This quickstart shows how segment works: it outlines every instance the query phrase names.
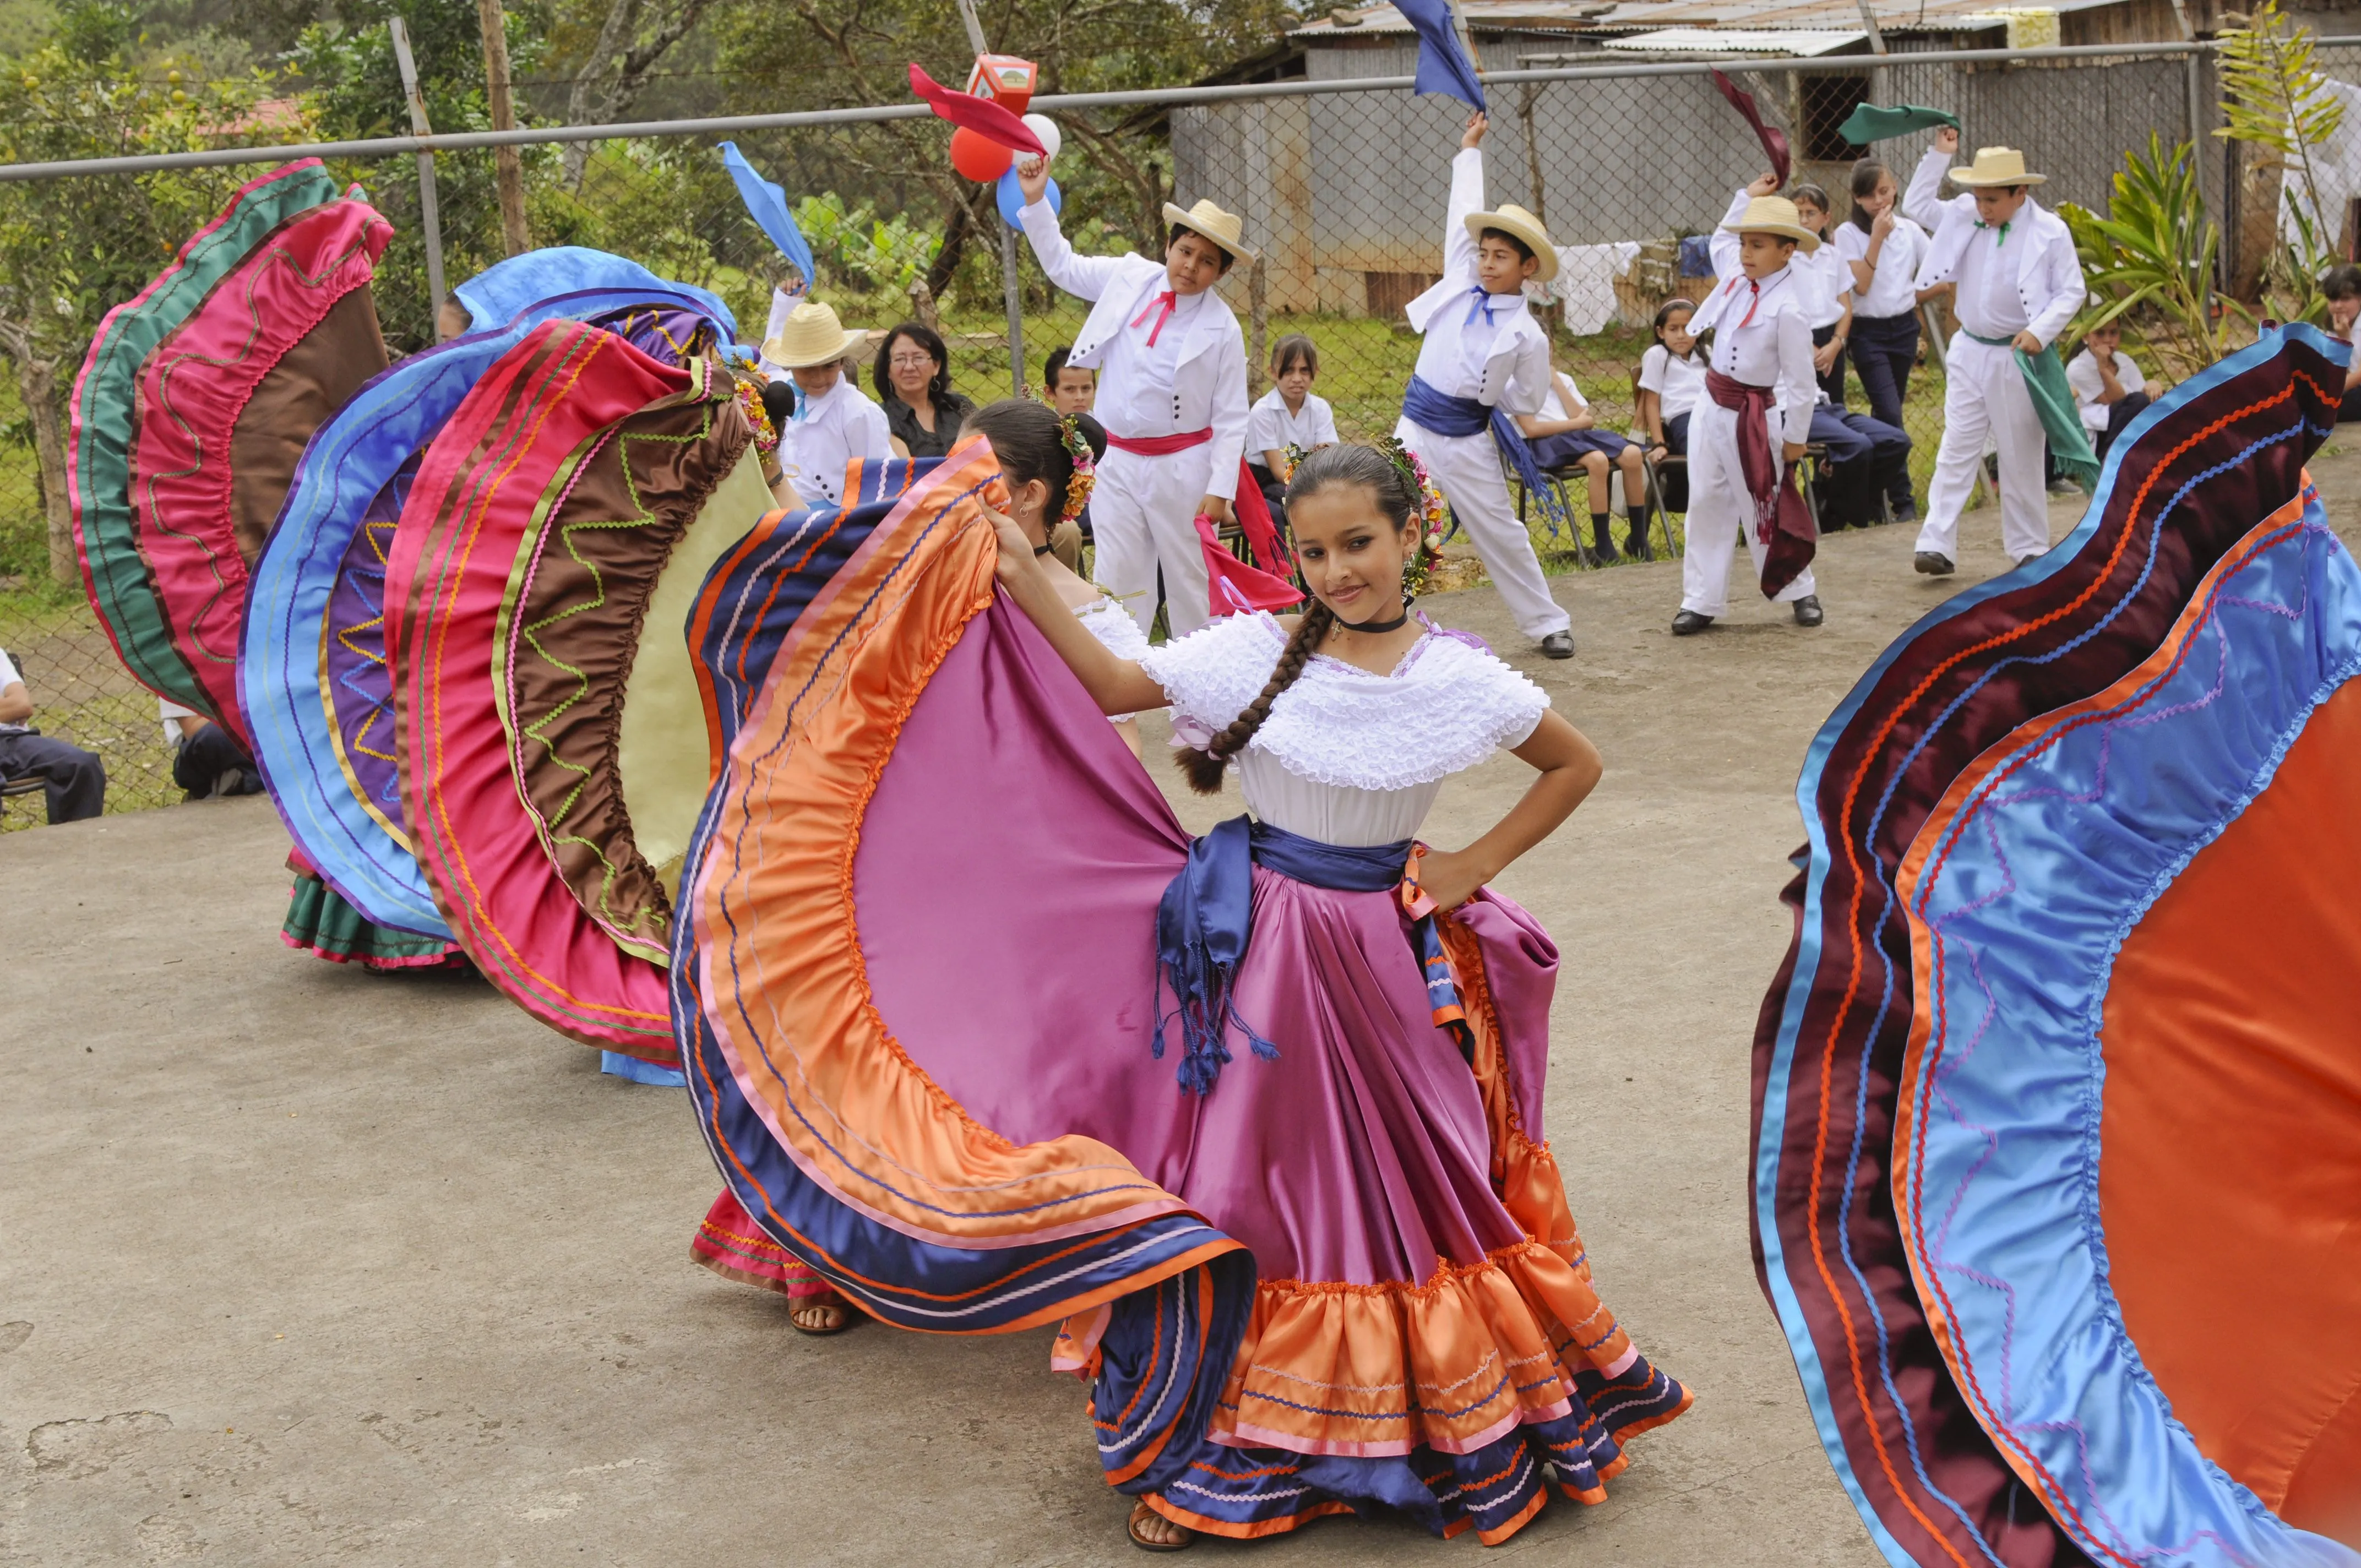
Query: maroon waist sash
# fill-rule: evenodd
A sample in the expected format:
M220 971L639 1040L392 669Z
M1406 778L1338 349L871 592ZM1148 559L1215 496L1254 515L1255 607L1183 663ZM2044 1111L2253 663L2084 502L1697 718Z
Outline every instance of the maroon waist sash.
M1737 413L1737 440L1741 472L1752 506L1752 527L1763 548L1759 582L1764 597L1773 598L1808 566L1817 550L1817 525L1795 487L1792 472L1783 473L1771 444L1769 419L1773 408L1773 388L1745 383L1709 368L1706 376L1706 392L1715 404Z

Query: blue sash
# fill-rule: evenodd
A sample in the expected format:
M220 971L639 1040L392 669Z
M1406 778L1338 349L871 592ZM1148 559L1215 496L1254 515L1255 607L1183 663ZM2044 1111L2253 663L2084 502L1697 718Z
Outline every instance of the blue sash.
M1488 429L1498 448L1507 458L1530 496L1537 500L1554 539L1562 522L1571 528L1555 489L1546 482L1521 431L1506 411L1474 400L1445 395L1413 372L1405 390L1401 415L1411 422L1443 436L1471 437Z
M1163 1058L1167 1019L1178 1015L1183 1046L1176 1077L1185 1092L1209 1093L1230 1058L1225 1037L1232 1024L1244 1033L1257 1057L1275 1060L1279 1053L1235 1011L1230 992L1251 940L1252 866L1257 863L1295 881L1334 891L1387 892L1401 883L1414 840L1366 847L1337 847L1241 816L1224 821L1191 844L1186 861L1159 899L1157 921L1159 967L1158 1023L1152 1054ZM1438 1025L1459 1019L1458 993L1432 915L1413 922L1411 937ZM1161 987L1169 983L1176 998L1172 1015L1161 1008Z

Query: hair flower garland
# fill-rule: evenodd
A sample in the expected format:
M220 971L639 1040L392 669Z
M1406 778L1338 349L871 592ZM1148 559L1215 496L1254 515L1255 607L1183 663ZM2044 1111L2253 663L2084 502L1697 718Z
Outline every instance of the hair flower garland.
M1062 443L1072 462L1072 471L1068 482L1060 521L1060 524L1077 520L1088 503L1095 483L1095 457L1075 415L1060 415L1059 422Z
M1447 504L1419 456L1393 437L1387 437L1378 447L1397 467L1419 499L1418 540L1404 571L1404 589L1414 597L1426 591L1441 561L1441 548L1451 529L1452 520Z
M760 385L751 380L737 378L734 382L736 400L753 429L753 446L759 454L769 455L778 448L780 438L773 424L762 398Z

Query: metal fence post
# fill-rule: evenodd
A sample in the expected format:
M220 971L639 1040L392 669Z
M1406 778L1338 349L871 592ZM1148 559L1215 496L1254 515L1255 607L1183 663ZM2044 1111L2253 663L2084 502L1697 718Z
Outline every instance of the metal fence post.
M1012 396L1023 396L1026 384L1026 366L1023 344L1022 296L1016 229L1003 218L999 221L1001 258L1009 344ZM990 49L972 0L958 0L958 8L972 49L980 57Z
M416 154L420 196L422 233L428 284L434 315L439 318L446 295L441 242L438 204L433 153L423 149ZM389 18L389 28L407 102L413 134L423 137L432 134L403 19L397 16Z

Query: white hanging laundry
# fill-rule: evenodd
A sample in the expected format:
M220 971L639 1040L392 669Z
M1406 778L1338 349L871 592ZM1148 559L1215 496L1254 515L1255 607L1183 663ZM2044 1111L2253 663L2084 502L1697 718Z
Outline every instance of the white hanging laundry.
M1528 285L1528 291L1539 302L1559 301L1565 304L1565 330L1577 336L1598 333L1616 319L1618 308L1613 281L1628 273L1642 248L1636 241L1556 247L1561 263L1557 277L1549 285Z

